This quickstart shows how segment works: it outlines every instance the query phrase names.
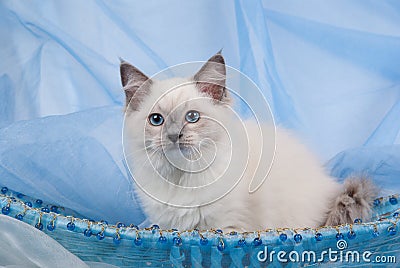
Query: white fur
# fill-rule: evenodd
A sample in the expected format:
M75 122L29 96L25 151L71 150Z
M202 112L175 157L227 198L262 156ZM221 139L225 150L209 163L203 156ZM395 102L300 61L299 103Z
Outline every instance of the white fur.
M310 151L286 130L278 128L276 132L276 155L269 175L259 190L252 194L248 193L248 186L257 167L257 155L260 150L260 144L253 138L249 138L249 147L246 141L234 144L235 150L245 152L249 149L249 161L243 177L235 188L222 198L210 204L198 207L188 208L176 207L158 202L136 186L136 192L151 223L159 224L163 228L176 228L183 230L196 228L201 229L219 228L226 230L246 231L280 227L316 227L324 224L333 199L339 194L341 187L334 179L325 174L324 170ZM178 113L189 109L199 111L202 115L216 118L232 131L239 129L241 122L232 117L228 105L215 104L211 99L203 99L184 107L179 106L183 102L205 96L193 84L180 87L159 99L168 90L179 84L190 82L190 79L175 78L164 81L154 81L148 93L137 111L128 111L126 116L125 131L127 135L125 140L127 159L134 177L144 179L147 189L151 189L151 193L156 196L160 194L166 196L171 203L194 205L207 199L206 195L196 195L189 189L183 193L177 194L173 187L168 184L161 184L158 172L172 182L184 186L194 186L212 182L216 173L222 174L229 160L234 174L241 174L242 170L234 170L241 165L235 163L236 159L229 159L230 149L228 137L222 133L211 133L215 126L207 125L202 129L191 129L190 133L203 132L217 142L218 153L211 167L202 172L194 174L177 170L164 158L158 156L157 161L149 161L144 146L145 135L160 135L159 128L148 125L147 120L148 115L153 112L168 113L176 107L180 107ZM249 137L256 137L257 127L253 121L244 121ZM198 136L196 142L200 141L205 136ZM157 163L156 171L150 162ZM272 127L265 125L265 130Z

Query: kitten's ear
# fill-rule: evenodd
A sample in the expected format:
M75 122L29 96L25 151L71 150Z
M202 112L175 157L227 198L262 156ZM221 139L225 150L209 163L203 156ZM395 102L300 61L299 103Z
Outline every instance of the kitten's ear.
M150 86L152 82L149 78L138 69L129 63L120 58L120 71L121 81L126 97L125 108L129 108L133 110L137 110L140 103L148 92ZM138 91L139 87L142 90Z
M225 61L220 51L210 58L194 76L194 80L201 93L202 92L205 93L214 99L218 101L229 102L228 93L225 87L226 79L226 70Z

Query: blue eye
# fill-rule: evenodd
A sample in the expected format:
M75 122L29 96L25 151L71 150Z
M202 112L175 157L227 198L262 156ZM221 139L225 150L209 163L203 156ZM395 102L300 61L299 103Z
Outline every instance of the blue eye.
M190 123L194 123L198 121L200 118L200 113L194 110L191 110L187 112L185 117L186 121Z
M155 126L159 126L163 124L164 120L163 116L161 114L157 113L154 113L149 115L148 119L151 125Z

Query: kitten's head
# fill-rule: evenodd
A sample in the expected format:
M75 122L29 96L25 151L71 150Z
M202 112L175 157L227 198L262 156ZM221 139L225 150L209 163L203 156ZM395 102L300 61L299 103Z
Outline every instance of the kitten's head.
M226 135L223 130L229 113L230 100L225 86L226 74L226 69L223 56L219 52L208 60L195 75L188 78L175 78L159 81L150 79L135 67L122 60L120 68L121 78L126 97L126 123L125 127L129 127L130 136L137 151L142 147L146 150L152 161L161 165L165 165L165 160L168 159L172 169L177 168L183 171L187 168L186 164L182 166L179 160L189 160L194 161L207 155L207 152L215 151L215 145L222 142Z

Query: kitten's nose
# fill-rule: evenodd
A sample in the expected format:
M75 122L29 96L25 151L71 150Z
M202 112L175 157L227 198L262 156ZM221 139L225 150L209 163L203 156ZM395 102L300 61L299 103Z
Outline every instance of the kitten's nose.
M176 143L178 140L180 138L184 135L182 134L169 134L168 137L173 143Z

